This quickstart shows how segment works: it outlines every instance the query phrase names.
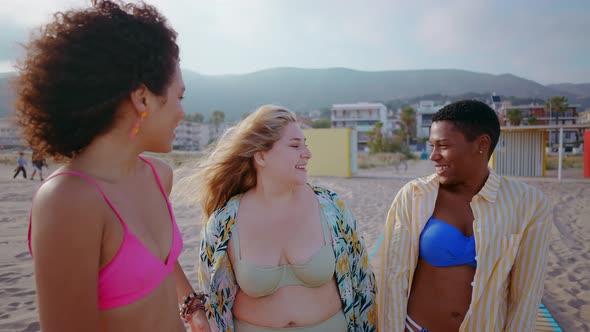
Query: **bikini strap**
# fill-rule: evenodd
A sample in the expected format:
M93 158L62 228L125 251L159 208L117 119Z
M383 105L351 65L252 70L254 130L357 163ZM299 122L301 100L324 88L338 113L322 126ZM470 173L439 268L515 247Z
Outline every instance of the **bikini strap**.
M149 165L155 178L159 188L167 203L168 204L170 204L165 190L162 184L159 176L157 171L155 167L150 161L145 158L141 156L139 156L139 160L140 159L144 162Z
M35 193L33 197L31 208L29 216L28 238L28 242L29 252L32 256L31 241L32 215L34 200L35 195L41 187L50 180L58 176L67 175L71 175L80 177L93 185L101 194L106 202L116 215L121 223L123 227L125 232L127 232L127 226L122 217L105 192L95 180L89 176L83 173L75 171L64 171L52 175L45 179Z

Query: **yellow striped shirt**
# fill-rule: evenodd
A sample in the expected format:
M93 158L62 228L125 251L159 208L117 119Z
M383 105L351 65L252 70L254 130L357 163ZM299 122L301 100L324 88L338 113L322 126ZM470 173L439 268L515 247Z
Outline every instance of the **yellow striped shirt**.
M540 191L520 182L500 177L491 170L486 183L470 204L474 217L473 227L476 245L477 267L472 285L472 301L459 331L534 331L537 311L543 292L549 234L551 225L549 204ZM377 296L379 331L404 331L408 298L419 255L419 237L434 209L439 187L438 175L433 175L417 179L405 185L397 194L388 213L384 231L384 238L381 250L381 271Z

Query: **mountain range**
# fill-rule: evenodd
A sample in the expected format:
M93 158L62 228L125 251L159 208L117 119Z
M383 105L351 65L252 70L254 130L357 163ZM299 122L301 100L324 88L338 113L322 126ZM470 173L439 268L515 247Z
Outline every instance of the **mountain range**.
M296 112L306 112L331 106L336 103L347 103L379 101L387 103L392 101L407 100L429 95L458 96L469 94L490 95L494 92L498 95L543 100L556 95L563 95L567 97L570 104L580 104L582 108L590 107L590 83L580 84L569 83L545 85L510 74L496 75L453 69L374 71L361 71L344 68L306 69L285 67L269 69L240 75L204 75L183 69L183 78L187 88L183 105L186 113L199 112L207 116L214 110L224 110L227 119L239 119L244 113L251 112L261 105L271 103L284 106ZM13 94L8 81L16 74L0 74L0 117L10 116L13 111Z

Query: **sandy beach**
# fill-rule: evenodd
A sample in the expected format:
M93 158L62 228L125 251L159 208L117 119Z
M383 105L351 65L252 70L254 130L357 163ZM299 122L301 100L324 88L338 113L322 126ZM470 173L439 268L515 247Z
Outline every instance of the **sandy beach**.
M522 179L543 191L552 204L554 224L550 242L548 270L543 301L564 331L590 331L590 180L569 180L558 182L553 179ZM27 249L27 234L28 216L32 195L41 182L37 179L33 181L20 178L12 179L13 166L0 165L0 332L39 331L35 299L35 288L32 261ZM324 177L310 177L310 182L330 188L342 196L356 217L367 247L370 253L377 243L388 208L398 190L409 180L433 172L429 161L411 161L407 172L396 172L394 167L360 170L355 177L347 179ZM201 210L195 205L173 200L177 221L184 237L184 249L180 259L191 281L196 281L195 265L198 250ZM187 174L187 169L177 169L174 174L177 181Z

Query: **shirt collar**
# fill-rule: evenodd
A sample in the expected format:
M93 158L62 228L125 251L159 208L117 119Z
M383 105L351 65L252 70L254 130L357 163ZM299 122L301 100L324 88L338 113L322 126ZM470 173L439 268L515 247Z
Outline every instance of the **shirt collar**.
M489 169L489 174L484 185L476 195L479 196L493 204L496 200L501 180L500 176L491 169ZM425 185L425 187L418 185L418 193L421 194L425 191L434 190L438 190L439 180L438 175L433 174L424 178L420 179ZM432 186L432 184L436 184L436 186Z
M489 169L489 174L487 179L484 185L481 189L476 196L480 196L493 204L496 200L501 181L500 176L497 175L493 170Z

